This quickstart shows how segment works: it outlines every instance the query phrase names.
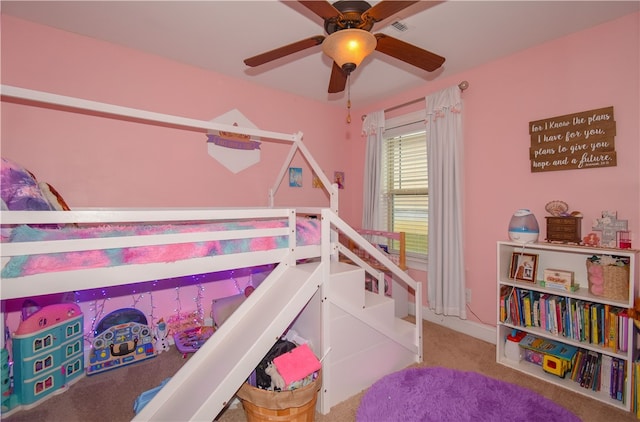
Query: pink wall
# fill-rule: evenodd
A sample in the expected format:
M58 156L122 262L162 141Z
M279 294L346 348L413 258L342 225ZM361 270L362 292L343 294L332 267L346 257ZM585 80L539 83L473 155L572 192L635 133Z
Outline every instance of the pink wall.
M41 179L51 182L72 206L229 206L266 205L268 188L272 186L288 152L288 146L263 143L261 163L235 175L207 155L205 134L128 123L3 103L2 154L27 166ZM343 108L309 100L125 48L2 15L2 84L16 86L202 120L209 120L236 108L259 128L282 133L303 132L305 143L326 173L347 169L347 156L332 153L340 149L345 137ZM298 155L292 165L303 168L304 188L281 186L277 204L327 205L322 189L312 189L310 170ZM326 122L341 122L333 126Z
M620 218L628 219L636 245L640 243L639 134L639 14L635 14L513 55L361 109L353 111L354 123L345 125L343 106L330 106L105 43L2 16L2 83L199 119L209 120L236 107L260 128L282 132L304 132L306 144L327 174L339 169L347 172L347 188L340 195L341 216L356 226L360 223L364 141L357 116L412 100L466 79L471 86L463 95L465 106L465 221L467 284L473 291L470 316L493 326L495 319L495 241L504 239L512 211L526 206L536 213L544 235L544 204L558 198L584 213L583 233L590 231L591 222L603 209L617 210ZM281 146L264 146L261 164L235 176L231 185L229 172L207 156L204 135L92 118L2 103L2 154L30 167L41 180L49 181L61 191L71 206L237 206L266 204L266 193L286 154ZM529 121L613 105L617 124L616 146L618 167L541 173L529 172ZM310 186L307 166L298 158L294 165L305 168L305 187L301 189L281 188L281 204L321 204L325 197ZM417 280L426 280L426 272L412 271Z
M518 208L530 208L535 214L541 227L541 240L546 235L544 204L552 200L565 200L571 208L583 212L582 235L590 233L593 220L604 210L616 210L620 219L627 219L636 247L640 246L640 170L638 165L640 125L640 30L638 13L518 53L444 80L429 83L419 90L404 93L381 103L356 111L358 115L404 103L466 80L470 83L470 88L463 93L464 107L465 167L465 259L467 286L472 289L469 319L475 319L474 314L483 322L495 326L496 284L496 240L507 240L507 228L512 213ZM528 152L530 141L528 123L536 120L601 108L613 105L617 131L615 139L618 166L596 169L531 173ZM364 138L352 144L352 156L363 156ZM358 209L363 198L353 197L351 207ZM426 281L426 273L414 272L413 277Z

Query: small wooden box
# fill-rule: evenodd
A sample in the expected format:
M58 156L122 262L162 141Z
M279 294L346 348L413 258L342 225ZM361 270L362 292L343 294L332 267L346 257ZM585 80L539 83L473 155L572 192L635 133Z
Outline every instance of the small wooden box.
M556 289L570 292L574 291L574 272L570 271L553 269L544 269L543 276L544 286L551 289Z
M547 235L546 240L549 242L576 243L581 243L581 223L582 217L546 217L547 225Z

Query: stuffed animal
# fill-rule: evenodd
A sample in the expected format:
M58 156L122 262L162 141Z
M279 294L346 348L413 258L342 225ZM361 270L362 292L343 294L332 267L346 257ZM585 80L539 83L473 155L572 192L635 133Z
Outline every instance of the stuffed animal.
M271 377L271 381L270 390L285 390L286 385L284 380L273 363L274 362L269 362L264 372Z
M155 330L156 331L155 338L155 349L158 354L165 351L168 351L170 346L169 340L167 339L168 335L168 329L167 325L162 318L158 322L158 324Z

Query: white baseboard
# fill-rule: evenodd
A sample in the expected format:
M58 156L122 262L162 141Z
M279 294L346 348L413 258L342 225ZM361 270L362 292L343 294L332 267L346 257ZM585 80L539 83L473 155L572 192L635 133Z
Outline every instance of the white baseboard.
M489 343L496 344L496 328L492 327L472 321L460 319L459 317L453 316L448 316L436 314L431 310L423 306L422 312L423 320L438 324ZM409 313L415 316L415 308L410 305Z

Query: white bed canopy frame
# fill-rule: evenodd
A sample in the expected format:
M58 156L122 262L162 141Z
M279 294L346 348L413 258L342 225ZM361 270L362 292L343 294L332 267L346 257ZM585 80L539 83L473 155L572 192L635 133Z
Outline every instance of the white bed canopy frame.
M1 85L2 101L100 116L195 131L229 131L260 137L262 141L276 140L290 142L292 146L269 194L269 208L159 209L133 210L115 209L29 212L1 211L2 224L85 223L100 223L278 218L287 218L290 226L285 228L196 233L103 239L89 239L2 245L2 266L12 256L80 250L267 236L288 236L289 248L190 259L183 262L144 264L40 274L1 280L1 300L117 285L273 263L277 264L275 270L165 386L133 420L213 420L231 400L239 387L275 341L291 324L312 343L315 353L323 358L323 386L320 392L318 410L326 415L332 406L367 387L381 376L422 360L422 285L411 278L338 216L338 187L329 181L302 141L302 133L286 134L178 117L15 87ZM301 153L329 194L329 208L274 208L274 197L297 150ZM371 268L338 242L338 233L350 239L386 267L413 295L415 322L410 323L394 314L394 301L385 296L383 287L379 286L377 294L364 291L364 268L371 272ZM322 233L320 245L296 246L295 223L298 213L320 216ZM345 254L360 267L337 262L339 254ZM377 273L379 283L385 279ZM300 260L312 261L300 264Z

